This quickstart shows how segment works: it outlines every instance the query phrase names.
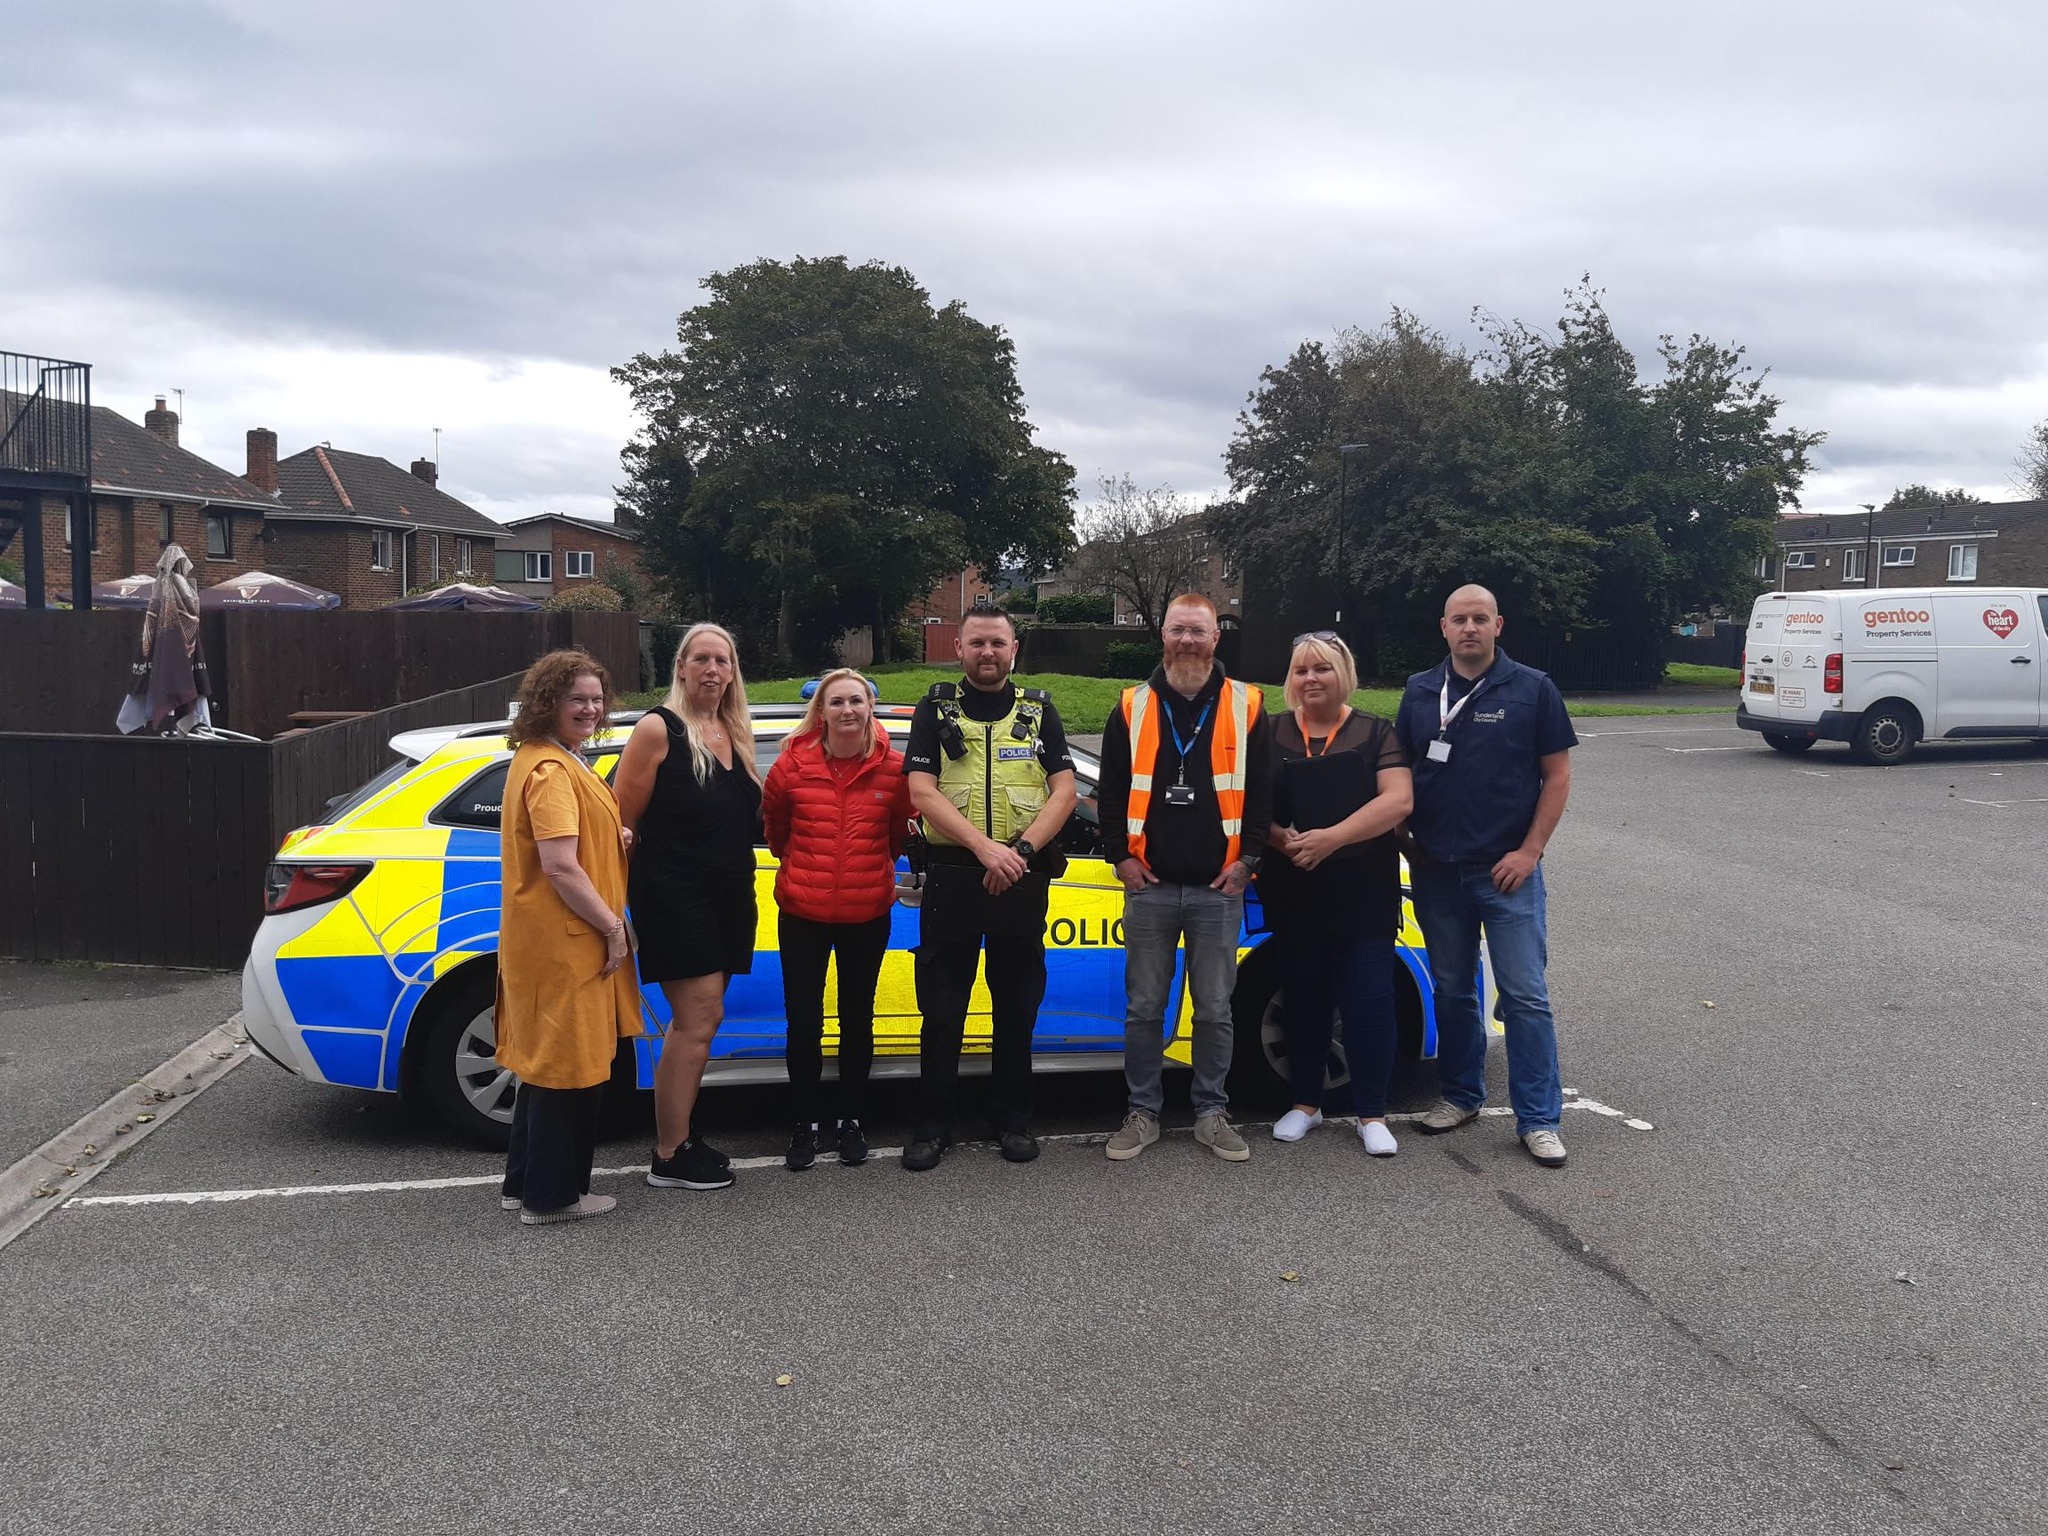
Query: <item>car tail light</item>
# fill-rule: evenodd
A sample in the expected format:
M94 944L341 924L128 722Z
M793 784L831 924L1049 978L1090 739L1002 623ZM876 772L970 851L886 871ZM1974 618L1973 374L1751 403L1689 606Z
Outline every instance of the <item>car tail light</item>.
M1826 656L1823 687L1826 694L1838 695L1843 693L1843 656L1840 652Z
M265 879L264 906L267 915L274 915L336 900L355 887L370 872L370 864L295 864L275 863L269 866Z

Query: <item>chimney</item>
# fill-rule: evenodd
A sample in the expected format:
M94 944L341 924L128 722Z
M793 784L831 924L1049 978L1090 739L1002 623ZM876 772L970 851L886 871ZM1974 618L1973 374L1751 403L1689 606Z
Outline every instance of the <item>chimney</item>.
M430 486L436 485L438 472L437 466L432 460L418 459L411 463L411 473Z
M277 473L277 436L273 430L260 427L247 431L247 465L246 478L267 493L275 494L278 488Z
M179 417L177 413L166 408L165 397L157 396L154 409L145 413L144 425L147 430L174 448L179 445Z

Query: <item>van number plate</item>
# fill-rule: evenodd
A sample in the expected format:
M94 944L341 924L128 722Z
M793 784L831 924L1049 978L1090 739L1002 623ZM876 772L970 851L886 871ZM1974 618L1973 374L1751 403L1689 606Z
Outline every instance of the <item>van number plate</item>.
M1772 695L1775 691L1773 678L1762 676L1752 676L1750 683L1752 692L1761 695Z

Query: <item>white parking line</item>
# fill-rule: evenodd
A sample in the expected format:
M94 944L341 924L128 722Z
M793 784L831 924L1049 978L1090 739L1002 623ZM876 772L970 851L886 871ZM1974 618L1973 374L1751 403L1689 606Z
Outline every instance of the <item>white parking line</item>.
M2048 803L2048 797L2033 797L2009 800L1981 800L1964 797L1959 797L1964 804L1998 808L2007 808L2018 805L2037 803Z
M259 1187L75 1197L61 1203L62 1209L230 1204L311 1196L421 1192L498 1185L503 1173L493 1173L432 1178L291 1186ZM1564 1109L1584 1111L1615 1120L1636 1131L1654 1131L1653 1123L1567 1089ZM1038 1139L1045 1144L1084 1146L1106 1142L1109 1132L1051 1134ZM739 1171L778 1169L785 1165L781 1155L734 1158L731 1167ZM650 1170L646 1164L593 1169L593 1178L642 1177ZM870 1160L900 1159L903 1147L871 1148ZM998 1150L995 1142L962 1142L953 1149L957 1152ZM1505 1106L1487 1106L1479 1112L1486 1118L1511 1117L1514 1110ZM1419 1111L1387 1115L1390 1122L1412 1122L1421 1118ZM1245 1132L1270 1130L1271 1122L1242 1122L1238 1128ZM1167 1136L1192 1136L1191 1127L1167 1130ZM1355 1124L1355 1117L1332 1117L1331 1124Z
M1719 746L1687 747L1683 748L1663 747L1659 749L1671 753L1684 754L1708 752L1721 752L1743 750L1740 746L1728 745Z
M1575 728L1576 734L1582 738L1594 738L1651 734L1665 735L1674 734L1691 734L1733 731L1740 728L1730 725L1647 728L1636 728L1617 730L1590 730Z

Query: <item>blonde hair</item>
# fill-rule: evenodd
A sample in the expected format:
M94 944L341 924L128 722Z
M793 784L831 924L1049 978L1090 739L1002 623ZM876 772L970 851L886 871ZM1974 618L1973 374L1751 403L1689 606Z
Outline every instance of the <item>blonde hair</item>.
M705 621L690 626L682 636L671 665L671 682L662 706L680 721L690 745L693 771L700 785L708 783L719 763L701 734L687 703L680 675L684 661L696 640L708 635L724 640L732 660L732 676L714 717L724 729L738 765L758 784L761 776L754 755L752 723L734 638L724 627Z
M863 759L872 757L883 745L884 733L879 721L873 720L873 707L877 694L873 684L856 668L843 667L829 670L821 676L808 701L801 719L788 738L788 745L813 735L823 735L826 729L823 710L827 693L837 683L851 680L860 684L869 698L873 735Z
M1334 636L1327 640L1314 637L1304 637L1297 643L1290 657L1288 675L1283 691L1284 701L1290 709L1300 709L1299 689L1294 677L1295 665L1305 653L1318 659L1328 661L1336 672L1342 702L1347 704L1358 686L1356 662L1348 646L1342 639Z

